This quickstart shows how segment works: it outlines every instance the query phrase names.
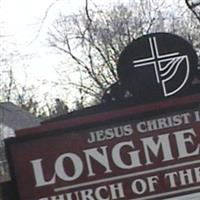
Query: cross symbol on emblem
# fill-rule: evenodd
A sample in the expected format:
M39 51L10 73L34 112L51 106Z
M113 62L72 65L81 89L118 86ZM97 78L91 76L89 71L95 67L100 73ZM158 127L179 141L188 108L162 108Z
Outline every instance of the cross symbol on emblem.
M157 42L156 37L150 37L148 39L151 52L151 56L148 58L144 58L136 60L133 61L133 65L135 68L142 67L146 67L150 65L153 65L156 79L157 83L162 85L164 96L170 96L176 93L182 89L187 81L189 77L190 68L189 65L189 60L187 55L180 55L180 53L179 52L169 53L161 55L160 55ZM186 72L180 85L177 86L174 90L170 91L167 90L166 83L170 82L170 81L176 74L179 69L179 68L183 66L181 65L184 61L186 64Z

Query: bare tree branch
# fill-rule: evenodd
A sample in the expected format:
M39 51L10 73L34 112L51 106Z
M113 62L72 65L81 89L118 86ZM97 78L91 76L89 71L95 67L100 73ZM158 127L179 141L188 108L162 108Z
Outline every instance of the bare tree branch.
M57 2L61 0L56 0L50 4L46 10L43 17L42 18L40 22L38 30L37 30L35 35L33 39L30 41L28 45L32 44L36 39L37 41L37 39L39 36L41 32L45 22L47 18L50 11Z
M118 81L116 66L118 58L122 50L132 41L142 35L153 32L165 29L169 32L173 32L173 24L176 24L178 34L189 36L187 30L189 30L188 24L192 24L191 29L192 31L193 22L186 22L186 18L174 16L174 18L170 18L168 13L173 13L171 8L165 5L166 1L162 0L157 3L153 0L137 1L130 1L128 5L122 4L117 4L106 9L91 3L93 1L85 0L85 5L82 11L73 16L62 16L58 19L53 31L49 34L50 38L50 45L59 51L63 52L71 57L71 60L75 61L75 65L74 68L80 70L84 75L84 79L80 80L80 82L71 84L75 87L82 88L82 92L95 98L100 98L99 94L101 94L112 84ZM194 41L194 34L192 33L191 37ZM162 10L162 17L158 16ZM179 9L179 13L184 11ZM195 41L199 44L199 43L195 37ZM177 4L177 9L180 8ZM173 11L176 10L174 7Z
M200 22L200 14L198 14L195 10L194 6L191 5L193 4L190 4L188 0L185 0L185 2L190 11L194 14L198 21Z

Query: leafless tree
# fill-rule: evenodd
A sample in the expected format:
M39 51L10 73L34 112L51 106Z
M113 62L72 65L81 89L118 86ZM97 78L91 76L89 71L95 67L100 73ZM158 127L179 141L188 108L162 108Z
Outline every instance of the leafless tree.
M49 43L51 47L53 47L71 58L72 64L75 68L75 72L79 73L80 80L79 82L71 80L70 84L86 95L92 97L98 102L101 98L105 90L112 84L118 80L118 76L116 70L116 64L120 53L126 45L139 36L146 34L156 29L160 25L158 21L158 13L159 13L164 1L159 2L155 5L153 0L133 2L128 5L121 4L117 4L110 8L100 8L93 4L92 8L89 7L89 2L86 0L84 9L78 13L70 16L62 15L55 21L53 28L49 32ZM68 67L66 62L66 77L71 69L71 65Z

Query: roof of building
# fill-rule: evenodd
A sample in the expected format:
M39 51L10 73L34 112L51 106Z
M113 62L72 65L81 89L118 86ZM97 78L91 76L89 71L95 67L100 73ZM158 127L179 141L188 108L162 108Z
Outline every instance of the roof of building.
M41 125L40 124L40 120L38 119L30 113L19 107L10 102L2 102L4 103L0 103L0 123L7 125L9 127L10 127L15 130L32 127Z

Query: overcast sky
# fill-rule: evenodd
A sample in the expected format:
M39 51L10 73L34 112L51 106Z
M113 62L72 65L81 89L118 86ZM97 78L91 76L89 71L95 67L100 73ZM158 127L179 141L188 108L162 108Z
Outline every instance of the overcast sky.
M43 70L44 72L37 75L40 76L45 76L45 69L49 69L58 62L56 59L57 56L53 56L52 53L50 57L49 54L51 50L47 47L46 37L47 39L47 32L53 21L59 13L63 10L67 13L71 13L76 11L80 5L80 0L60 0L49 10L48 15L45 20L41 27L41 22L45 15L45 13L48 8L55 0L2 0L1 5L1 12L2 30L1 34L5 35L9 42L15 45L15 46L21 53L26 54L32 54L33 56L31 60L29 60L29 65L33 72L37 73L38 67L41 73ZM40 31L39 36L38 33L39 29ZM51 78L50 75L49 73L49 78Z
M31 55L29 59L20 60L14 63L14 69L17 73L15 75L17 79L23 83L26 82L27 84L26 74L28 77L28 83L37 85L40 81L44 79L49 81L58 79L57 73L55 72L55 68L59 67L62 57L56 54L55 51L47 46L47 33L53 22L60 12L62 12L69 15L78 12L83 5L84 7L85 0L17 0L0 0L0 35L4 35L5 37L3 44L0 44L6 47L8 52L10 51L17 50L21 55L26 54ZM130 2L133 0L91 0L88 2L92 1L99 5L109 5L116 2ZM51 8L48 13L47 17L44 22L40 27L42 19L43 19L48 8L53 2L57 2ZM39 36L38 34L38 30L41 30ZM41 88L48 91L46 87ZM26 70L26 73L23 71Z
M0 0L0 34L5 36L3 40L1 38L1 44L8 53L12 52L16 50L21 55L29 55L28 60L27 58L17 57L17 61L15 60L11 62L10 66L13 66L14 76L21 85L33 85L38 88L39 97L40 97L39 101L43 101L43 97L47 94L49 99L53 99L57 98L66 99L71 102L75 102L77 94L72 92L69 93L63 92L62 88L55 88L52 82L56 82L59 77L55 69L62 68L61 63L67 61L63 61L63 57L55 52L55 50L49 47L47 41L47 34L53 22L60 12L64 13L66 15L70 15L79 11L85 4L85 0ZM98 5L108 6L109 5L116 2L128 2L132 0L91 0L88 2L93 2ZM41 22L49 6L51 7L44 22L41 27ZM0 78L6 78L5 73L2 73ZM38 36L38 30L40 30L40 34ZM56 3L51 6L54 1ZM44 85L44 82L49 83Z
M29 83L34 84L40 83L38 80L46 79L50 81L56 79L57 75L54 69L60 65L61 58L55 52L55 51L47 46L47 33L53 22L56 17L60 12L64 12L66 15L70 15L79 11L82 6L84 6L85 0L17 0L1 0L0 9L0 16L1 22L0 26L1 30L0 35L4 35L5 37L3 45L7 48L8 52L14 49L18 51L22 54L28 54L32 56L27 60L19 61L17 65L15 64L14 70L16 71L15 77L22 82L26 80L24 80L23 67L27 68L26 69L26 76L28 73ZM92 0L96 3L94 4L108 5L114 2L119 2L120 0ZM56 2L51 8L48 13L47 17L44 22L41 28L41 22L44 17L46 12L48 8L53 2ZM122 3L130 0L121 0ZM42 29L41 30L38 36L38 30Z

